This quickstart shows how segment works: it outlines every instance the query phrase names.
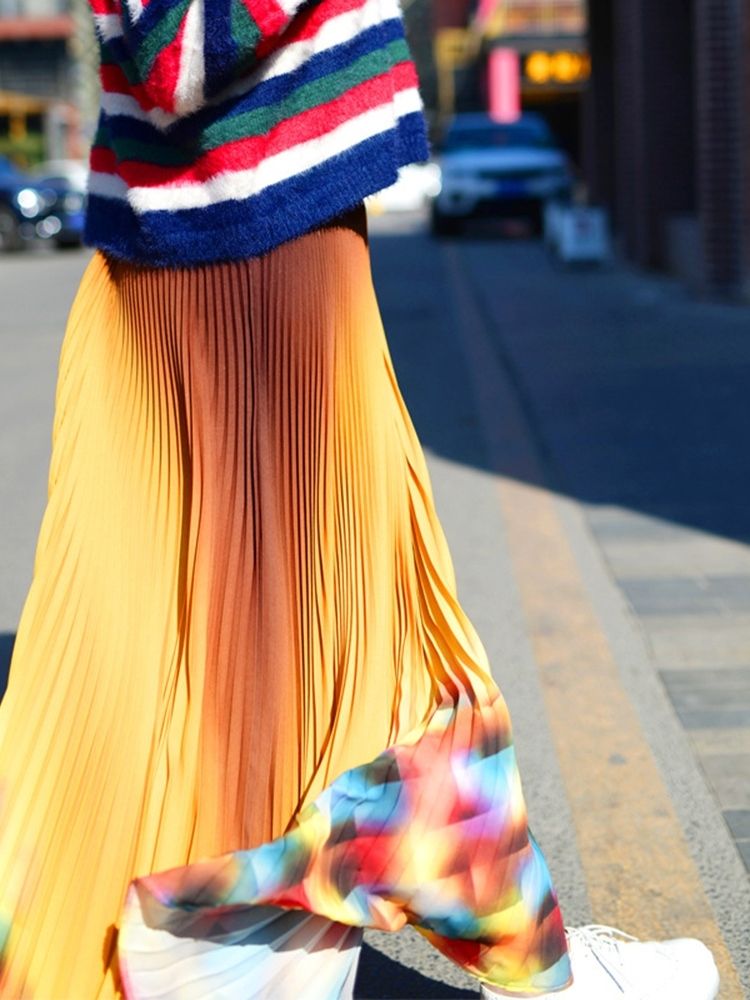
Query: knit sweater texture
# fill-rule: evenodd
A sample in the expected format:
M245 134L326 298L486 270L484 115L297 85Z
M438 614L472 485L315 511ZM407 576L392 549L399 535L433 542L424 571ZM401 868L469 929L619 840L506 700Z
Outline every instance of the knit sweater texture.
M400 166L428 159L429 149L416 72L405 39L398 0L141 0L91 0L101 51L102 106L91 158L86 241L116 257L155 266L184 266L260 255L332 218L395 181Z

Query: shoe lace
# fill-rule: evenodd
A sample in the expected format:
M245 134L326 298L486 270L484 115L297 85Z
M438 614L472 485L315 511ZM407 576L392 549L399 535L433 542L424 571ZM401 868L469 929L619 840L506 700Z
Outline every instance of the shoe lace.
M617 942L626 941L638 941L638 938L619 929L608 925L598 924L592 924L579 927L566 928L566 933L569 939L578 941L593 950L603 947L616 951L620 950Z
M623 984L620 975L622 968L622 957L620 951L620 944L627 942L636 942L638 938L619 929L608 925L598 924L593 924L565 929L569 942L577 942L588 950L604 971L611 978L618 989L623 990ZM628 993L635 999L636 995Z

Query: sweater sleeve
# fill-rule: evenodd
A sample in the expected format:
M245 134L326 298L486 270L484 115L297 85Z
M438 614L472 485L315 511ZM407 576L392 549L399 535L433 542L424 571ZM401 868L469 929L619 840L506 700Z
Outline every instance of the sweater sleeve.
M156 108L170 116L181 117L198 110L210 99L251 70L267 46L283 32L299 9L316 0L146 0L121 0L120 12L122 32L113 49L115 58L141 102L149 109Z

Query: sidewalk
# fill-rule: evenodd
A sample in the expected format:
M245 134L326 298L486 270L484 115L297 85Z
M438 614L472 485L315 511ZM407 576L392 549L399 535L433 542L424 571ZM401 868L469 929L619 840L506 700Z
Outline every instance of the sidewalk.
M532 824L549 858L568 923L610 921L643 936L696 935L709 942L721 960L723 997L741 998L750 992L750 884L742 857L747 858L750 713L750 469L744 437L750 426L750 312L692 301L668 282L620 271L570 274L555 269L537 244L469 239L437 245L416 234L389 232L389 220L375 220L373 248L377 285L401 386L429 457L436 498L456 564L460 596L485 644L513 715Z
M588 524L643 633L652 660L698 756L746 864L750 870L750 416L750 309L695 302L677 284L622 271L606 274L561 274L539 258L539 248L525 247L514 258L515 270L505 278L512 299L478 270L477 294L491 318L514 380L531 413L552 484L583 502ZM542 279L544 295L533 294Z

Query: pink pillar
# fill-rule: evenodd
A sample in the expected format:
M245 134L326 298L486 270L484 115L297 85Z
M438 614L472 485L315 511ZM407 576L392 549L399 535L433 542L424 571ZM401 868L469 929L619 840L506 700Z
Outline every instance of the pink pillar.
M476 21L481 25L485 25L493 14L497 5L497 0L479 0L476 17Z
M521 113L520 60L518 51L508 48L493 48L490 52L488 62L489 113L493 119L499 122L511 122L517 120Z

